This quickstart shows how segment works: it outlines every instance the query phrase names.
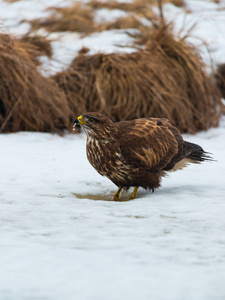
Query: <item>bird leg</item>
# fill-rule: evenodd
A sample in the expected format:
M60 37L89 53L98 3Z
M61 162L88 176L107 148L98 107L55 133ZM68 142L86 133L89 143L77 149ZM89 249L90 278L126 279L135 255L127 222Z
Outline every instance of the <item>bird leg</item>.
M132 194L130 198L131 199L125 200L119 200L119 198L118 198L120 193L122 189L121 185L118 190L114 196L114 198L113 196L114 201L126 202L126 201L133 200L135 198L137 191L139 187L136 186L136 188L135 186Z
M133 200L135 198L137 191L139 187L136 186L136 188L135 186L132 194L129 200Z
M122 188L120 185L119 188L113 198L114 201L118 201L119 199L118 198L120 193L122 189Z

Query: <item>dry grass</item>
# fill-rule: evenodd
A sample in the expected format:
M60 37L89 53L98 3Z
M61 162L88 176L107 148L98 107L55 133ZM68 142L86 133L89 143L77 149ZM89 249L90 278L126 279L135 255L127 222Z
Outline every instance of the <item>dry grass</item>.
M125 16L127 17L122 17L118 18L114 21L110 22L104 22L98 26L97 32L98 31L110 30L115 29L125 29L136 28L140 28L143 26L140 20L137 18L133 16Z
M155 31L155 29L159 27L159 25L157 24L159 21L158 17L153 17L152 19L151 17L151 21L153 25L154 26L143 25L142 23L137 27L138 31L135 32L127 31L127 34L134 39L133 44L135 46L146 46L146 45L152 38Z
M88 2L90 2L90 6L94 8L95 9L107 8L110 9L120 9L128 11L131 11L136 8L135 7L139 8L142 4L140 3L147 3L151 5L157 5L157 1L159 0L132 0L134 1L130 3L124 2L118 2L114 0L102 1L96 0L92 0ZM184 0L162 0L163 3L171 3L179 7L182 7L184 4ZM12 3L14 2L21 1L19 0L4 0L4 1ZM211 1L216 3L220 3L220 0L211 0ZM132 4L133 2L133 6Z
M81 3L77 2L70 7L63 8L53 7L46 9L52 13L48 18L44 19L35 19L29 22L34 30L44 27L47 31L52 32L73 31L81 33L90 33L96 30L96 26L94 20L94 15L92 10L88 7L83 6Z
M12 3L20 1L21 0L3 0L6 2Z
M185 1L183 0L170 0L172 1L168 0L167 2L171 3L178 7L184 7L185 5Z
M152 10L152 5L159 5L159 0L135 0L132 2L118 2L113 0L107 1L91 0L85 4L77 3L65 8L51 7L47 10L51 12L51 15L44 19L35 19L31 21L26 21L31 24L33 31L43 28L50 32L74 31L79 33L88 34L105 30L135 28L139 29L142 25L139 17L144 17L154 22L155 18L155 15ZM120 9L131 14L126 17L120 18L112 22L103 21L99 24L96 24L94 20L94 14L96 9L103 9L101 8L114 9ZM161 3L171 2L179 6L183 6L183 0L165 0Z
M52 78L57 84L64 93L67 99L68 104L71 112L73 112L73 117L80 114L85 111L89 101L86 97L85 99L84 96L86 92L89 88L92 89L92 85L88 82L88 78L87 74L82 74L82 72L75 70L69 69L66 71L60 72L53 76ZM82 54L82 55L79 56L85 58L86 56Z
M72 5L72 7L62 8L48 8L52 11L52 15L45 19L28 21L31 23L33 32L34 31L42 27L43 27L50 32L59 31L75 31L80 33L89 34L94 32L98 32L106 30L117 29L140 28L141 24L137 17L133 16L122 17L115 20L111 22L102 21L99 25L94 22L94 11L89 7L85 7L78 3ZM147 10L149 17L153 15L150 9ZM141 7L139 7L139 11L141 11ZM144 8L142 12L144 14Z
M222 1L218 0L212 0L210 1L215 3L218 4Z
M225 99L225 64L220 64L219 66L218 64L217 70L215 76L216 82L219 89L223 98Z
M148 41L146 50L130 54L112 54L81 55L75 59L68 70L57 74L54 78L67 95L68 101L79 98L79 101L74 108L75 115L88 111L96 111L107 115L115 121L151 116L160 117L166 117L183 132L189 132L194 133L199 130L205 130L212 126L218 126L219 113L218 109L223 107L215 85L205 71L205 67L203 63L193 47L185 43L182 39L176 40L169 31L167 25L161 25L159 28L154 30L149 41Z
M33 54L31 57L36 65L40 65L39 57L44 55L50 58L52 55L52 49L50 41L48 40L44 37L37 35L32 35L29 33L25 35L17 39L17 40L22 42L25 46L26 43L28 45L28 49L32 48L33 50Z
M105 8L111 10L115 9L119 9L124 11L126 12L130 12L138 14L143 14L150 8L148 7L157 1L145 0L135 0L132 2L119 2L112 0L106 1L92 0L87 3L88 5L89 6L94 9L100 9Z
M158 0L134 0L131 2L121 2L123 1L118 2L114 0L105 1L95 0L90 0L87 4L94 9L99 9L106 8L110 10L116 9L120 9L127 12L130 12L138 14L145 14L147 9L148 11L150 6L158 6ZM177 6L181 7L185 4L183 0L162 0L162 4L170 2L171 3Z
M26 43L23 43L13 38L8 35L0 34L0 116L0 132L8 132L24 130L33 131L57 131L69 127L70 111L64 93L61 92L56 84L50 79L42 77L38 72L32 56L33 54L33 48Z
M101 30L137 28L140 33L135 35L135 44L138 51L131 54L106 54L86 55L88 48L81 49L80 54L72 63L68 70L59 73L49 79L42 77L36 70L37 59L41 52L51 56L50 50L44 42L36 40L31 41L29 35L23 42L15 40L5 36L0 39L0 131L34 130L43 131L54 131L68 127L74 116L78 115L87 111L96 111L107 115L115 121L144 117L166 117L183 132L195 133L199 130L205 130L212 126L217 126L220 113L224 108L214 81L207 75L204 64L194 48L190 45L186 44L184 39L174 37L169 26L164 24L162 7L160 10L161 20L152 13L151 5L160 4L160 0L135 0L131 3L124 2L91 0L85 7L80 3L75 3L72 7L64 8L53 7L49 9L52 13L49 18L31 21L34 30L44 27L47 31L75 31L87 34ZM112 22L104 22L97 25L94 21L94 10L102 8L114 9L119 8L132 14L118 19ZM147 18L154 26L144 26L141 20L141 16ZM173 0L179 5L184 5L182 0ZM138 45L145 46L145 50L141 50Z
M20 41L26 43L33 45L40 53L41 54L46 56L50 58L52 56L52 52L51 41L44 37L39 35L32 35L29 33L20 38Z
M79 53L78 51L79 55L86 54L91 50L87 47L83 46L79 51Z

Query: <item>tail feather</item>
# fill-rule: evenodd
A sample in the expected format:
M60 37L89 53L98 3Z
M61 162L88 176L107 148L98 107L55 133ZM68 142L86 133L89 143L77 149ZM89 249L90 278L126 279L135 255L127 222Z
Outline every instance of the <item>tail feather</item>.
M214 160L211 155L211 153L204 151L201 146L198 145L193 143L187 142L185 142L187 147L190 151L189 153L186 157L197 162L210 161L214 161Z
M178 169L182 169L190 163L200 163L204 161L215 161L210 154L210 153L204 151L201 146L200 146L196 144L185 141L184 141L181 148L180 148L178 152L169 163L163 170L166 171L174 171Z

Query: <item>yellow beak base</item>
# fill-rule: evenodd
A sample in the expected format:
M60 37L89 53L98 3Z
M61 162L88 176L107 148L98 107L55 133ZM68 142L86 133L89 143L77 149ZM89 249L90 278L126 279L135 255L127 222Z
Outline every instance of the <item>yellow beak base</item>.
M82 115L78 117L77 120L78 120L80 125L85 124L86 125L90 125L82 120Z

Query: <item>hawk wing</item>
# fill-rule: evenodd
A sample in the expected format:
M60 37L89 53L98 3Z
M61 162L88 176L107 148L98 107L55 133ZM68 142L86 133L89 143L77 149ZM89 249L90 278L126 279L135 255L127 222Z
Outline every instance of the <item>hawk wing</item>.
M167 119L151 118L149 119L138 119L131 121L124 121L116 123L118 128L121 153L126 163L135 167L139 167L144 168L152 172L156 172L164 169L182 148L183 140L178 130L170 124Z

